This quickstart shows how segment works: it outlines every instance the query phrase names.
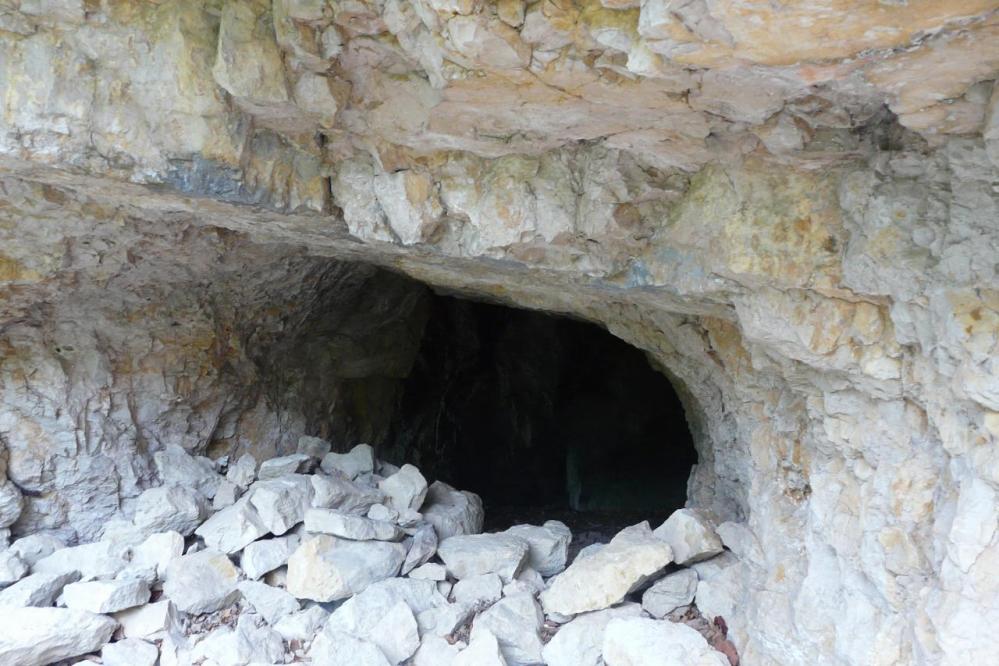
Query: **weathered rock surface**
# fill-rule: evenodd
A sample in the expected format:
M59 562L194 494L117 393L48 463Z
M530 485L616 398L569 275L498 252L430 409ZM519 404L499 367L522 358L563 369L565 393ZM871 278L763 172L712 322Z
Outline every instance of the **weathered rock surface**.
M603 662L602 653L605 629L610 621L616 618L640 617L642 609L638 604L625 603L612 608L580 614L561 627L555 635L543 648L542 655L545 664L549 666L599 666Z
M678 608L692 603L698 586L698 576L696 571L689 569L684 569L665 576L654 584L642 594L641 607L654 618L661 619Z
M491 633L498 641L502 655L510 666L516 666L542 663L542 650L541 629L544 622L544 615L540 606L531 594L519 593L500 600L478 615L473 625L470 639L473 643L481 632Z
M672 553L668 545L655 537L647 522L621 530L605 547L590 556L582 559L577 558L566 570L552 579L549 588L541 594L541 601L546 612L570 615L607 608L622 601L626 594L650 579L665 568L672 560Z
M96 651L108 642L117 624L112 618L84 611L54 608L22 608L13 613L5 613L5 619L0 628L0 662L12 664L47 664Z
M617 618L611 620L605 628L602 653L607 666L729 666L728 660L719 652L715 651L697 631L681 623L640 618Z
M310 509L305 513L304 522L306 531L317 533L323 533L351 540L364 541L370 540L393 541L401 539L403 533L399 527L387 521L371 519L352 515L329 509Z
M339 539L325 534L306 538L288 560L288 591L297 598L325 602L343 599L362 591L371 584L394 576L398 573L405 558L405 550L400 544L383 542L361 542Z
M31 606L43 607L51 606L67 584L74 582L80 578L80 574L74 571L63 573L36 573L25 577L0 592L0 606L18 607Z
M239 595L237 587L239 572L224 553L209 549L175 558L170 563L165 571L163 589L164 593L181 611L194 614L207 613L221 609L235 601Z
M438 555L444 563L450 574L459 580L488 573L495 573L505 582L511 582L525 564L529 547L526 541L518 537L505 534L474 534L453 536L443 540L438 547Z
M373 472L375 459L372 447L366 444L359 444L346 453L340 453L332 452L328 453L322 458L321 467L324 472L330 473L334 470L338 471L352 481L361 475Z
M548 577L560 572L565 568L569 544L572 538L571 532L565 524L558 521L546 521L543 526L523 525L517 525L508 529L504 533L524 539L529 544L528 565L543 576Z
M672 514L662 525L655 529L653 533L669 545L673 552L674 560L679 564L689 564L710 558L722 552L723 545L711 520L701 512L691 509L680 509Z
M67 608L95 613L111 613L144 604L149 600L150 593L147 581L131 579L104 581L76 582L66 585L62 592L63 600Z
M453 536L479 533L482 529L484 514L481 499L473 493L457 490L441 481L436 481L429 487L422 511L425 520L434 526L439 540Z

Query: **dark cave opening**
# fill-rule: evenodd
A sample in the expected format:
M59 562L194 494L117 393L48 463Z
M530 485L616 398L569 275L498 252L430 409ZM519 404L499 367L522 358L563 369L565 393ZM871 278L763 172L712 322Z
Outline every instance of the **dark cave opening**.
M481 494L486 508L487 529L557 518L579 531L608 529L647 519L657 524L685 503L687 479L697 456L679 397L668 378L653 368L643 353L594 324L558 316L444 296L434 296L416 364L404 382L391 431L389 457L416 463L426 475Z

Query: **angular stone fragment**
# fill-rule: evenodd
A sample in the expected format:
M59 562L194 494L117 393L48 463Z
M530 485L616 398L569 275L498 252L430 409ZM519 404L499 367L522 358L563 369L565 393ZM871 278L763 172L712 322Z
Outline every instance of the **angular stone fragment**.
M310 460L308 455L295 453L290 455L269 459L260 464L257 474L257 480L262 481L287 475L303 472L308 465Z
M328 620L330 614L317 605L313 605L303 610L289 614L279 619L273 626L274 630L282 636L285 641L297 640L305 642L312 640Z
M20 516L23 506L23 498L21 492L15 484L7 480L0 477L0 528L5 528L13 524Z
M436 554L438 543L436 531L432 525L425 523L416 529L411 539L407 539L408 551L401 573L406 574L415 568L427 562Z
M624 529L613 538L610 543L592 555L582 559L578 558L566 570L549 581L550 587L540 595L546 613L569 615L606 608L622 601L627 593L649 580L673 560L669 546L655 537L647 522Z
M565 568L568 548L572 538L571 530L563 523L555 520L545 521L544 526L524 525L515 525L502 533L512 535L523 539L529 544L528 565L543 576L548 577L560 572Z
M438 546L438 554L448 568L448 572L459 580L486 573L496 573L506 582L512 581L525 563L528 549L527 542L517 537L503 534L478 534L454 536L443 540Z
M225 478L240 489L244 490L250 486L256 478L257 461L251 454L243 454L236 462L230 465Z
M654 618L661 619L677 608L688 605L693 602L698 582L698 577L696 572L690 569L684 569L670 574L659 580L642 595L642 608Z
M213 462L207 458L191 456L188 452L178 445L174 444L169 444L161 451L156 452L153 456L158 473L163 486L174 486L193 489L200 493L207 498L212 498L222 477L215 472Z
M65 547L65 542L54 534L38 533L24 536L11 543L10 550L31 567L38 561L58 550Z
M4 621L0 623L0 663L15 665L39 665L55 663L65 659L97 651L108 642L118 623L112 618L84 611L59 608L22 608L13 613L4 613Z
M508 666L507 662L503 656L497 638L487 631L480 631L474 640L470 640L468 647L463 650L451 661L451 666Z
M297 443L297 453L306 455L316 460L321 460L329 453L331 446L329 442L319 437L307 436L301 436Z
M96 613L112 613L144 604L149 600L150 592L148 585L145 581L133 579L117 580L77 582L66 585L62 593L63 601L68 608Z
M488 632L495 636L499 643L501 653L511 666L538 664L542 662L542 651L543 645L540 634L545 618L540 606L531 594L516 594L498 601L476 617L471 634L472 643L483 632Z
M135 638L126 638L126 639L105 645L101 652L102 663L106 666L155 666L159 657L159 651L156 646L146 641Z
M351 541L324 535L318 535L304 540L288 560L287 590L297 598L326 602L346 598L363 590L370 584L397 575L405 556L405 550L400 544L376 541L363 542Z
M366 444L358 444L347 453L330 452L324 456L320 465L322 470L328 474L336 470L342 473L348 479L352 480L364 474L373 473L375 460L373 448Z
M378 647L372 643L341 632L329 631L324 631L319 634L309 650L309 656L314 666L393 666Z
M17 607L33 606L40 607L51 606L67 584L74 582L80 578L79 573L74 571L61 573L36 573L23 578L0 592L0 606Z
M128 551L112 543L102 541L60 549L37 561L32 567L32 573L53 573L78 572L84 578L108 578L114 576L128 565L128 561L122 556Z
M454 586L452 592L455 603L464 604L479 609L487 607L502 598L503 588L503 581L496 573L487 573L459 580Z
M428 486L426 480L417 468L409 463L401 467L399 471L378 483L378 487L387 497L389 506L401 513L408 509L419 510L423 503L428 491Z
M170 531L175 531L185 536L191 534L208 515L208 506L202 494L191 489L174 486L163 486L146 490L137 498L133 523L148 534Z
M704 512L694 509L678 509L663 524L654 531L655 536L671 546L676 563L683 565L707 559L722 552L723 545L715 530L713 522Z
M379 490L356 483L338 475L325 476L317 474L310 477L312 481L315 493L312 504L316 508L331 508L356 515L365 515L371 507L384 501L384 495Z
M308 532L329 534L350 540L365 541L369 540L394 541L401 539L403 535L401 529L391 523L355 516L331 509L318 509L314 508L307 511L305 515L305 528Z
M269 625L273 625L283 617L300 610L300 604L292 595L281 589L258 582L252 581L243 581L238 584L238 589L244 598Z
M157 576L162 576L170 562L183 554L184 544L184 538L177 532L166 532L151 535L141 543L132 549L132 565L140 568L151 567L155 569Z
M413 666L450 666L455 658L459 653L461 648L457 645L453 645L442 637L431 635L423 636L420 646L414 655L412 662Z
M235 628L224 626L217 628L197 644L192 652L192 656L196 659L204 658L212 663L223 665L234 665L254 663L275 664L284 662L284 646L280 635L265 625L256 614L244 614L239 617Z
M297 534L292 534L281 537L256 541L248 545L242 552L240 558L240 567L249 579L256 580L265 574L286 564L290 556L299 545L301 539Z
M233 505L216 513L199 527L194 532L204 540L206 547L227 553L235 553L268 533L268 529L254 507L249 502L249 496L244 496Z
M602 654L607 666L730 666L727 658L713 649L697 631L685 624L641 618L618 618L610 621L605 628Z
M611 608L581 614L562 626L542 650L543 662L549 666L603 666L602 649L605 627L614 618L641 617L642 607L634 603L625 603Z
M209 549L174 559L166 568L163 592L181 611L194 614L213 612L232 604L239 596L237 585L239 573L224 553Z
M157 602L134 607L115 613L114 616L121 626L122 634L127 638L148 638L153 637L163 632L172 630L176 625L177 618L174 605L168 598Z
M440 540L457 535L481 533L484 517L484 513L481 500L476 494L466 491L459 491L443 482L435 481L428 490L426 499L421 510L426 521L433 525Z
M446 580L446 568L442 565L434 563L427 563L413 570L408 574L410 578L425 580L442 581Z
M247 491L250 505L254 508L262 524L273 534L282 535L303 520L306 510L311 506L314 494L313 484L308 476L297 474L289 474L278 477L264 479L254 483Z
M323 631L328 636L332 637L346 632L344 624L353 624L353 629L348 633L376 645L389 663L394 666L408 659L418 649L420 641L417 623L412 611L405 601L397 600L394 604L378 609L378 616L367 623L356 617L349 618L354 622L345 621L349 617L341 613L334 612Z

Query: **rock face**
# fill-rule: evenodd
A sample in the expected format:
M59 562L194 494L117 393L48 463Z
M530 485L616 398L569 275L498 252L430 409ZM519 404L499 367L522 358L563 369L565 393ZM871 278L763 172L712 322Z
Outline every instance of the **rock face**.
M699 593L719 604L738 597L742 611L728 622L746 663L814 664L985 663L994 662L999 541L999 287L996 172L999 160L999 23L992 0L747 3L605 0L601 2L165 2L147 3L18 2L0 8L0 529L17 537L52 530L71 545L97 541L114 519L186 531L142 509L148 489L181 484L212 502L224 478L212 461L295 457L301 435L318 435L340 454L359 440L382 446L397 380L408 373L426 316L427 290L399 272L441 290L592 320L648 354L683 394L700 458L688 484L690 504L748 528L762 548L733 585L724 576ZM390 492L394 503L422 512L441 539L480 531L481 505L433 484L420 508L412 487ZM271 530L233 490L248 487L257 471L245 467L219 501L233 510L207 529L213 550L233 554ZM42 558L30 573L67 573L73 566ZM81 575L115 576L80 551ZM268 466L265 475L301 472L295 458ZM341 480L373 472L354 466ZM375 492L363 508L388 501ZM472 647L492 653L485 637Z

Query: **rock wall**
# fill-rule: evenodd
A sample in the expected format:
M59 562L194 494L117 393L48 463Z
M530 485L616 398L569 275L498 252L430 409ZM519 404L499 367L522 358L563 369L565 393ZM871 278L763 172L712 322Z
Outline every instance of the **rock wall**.
M689 481L690 503L746 523L763 549L747 549L722 601L745 664L988 663L996 652L992 629L999 620L999 263L999 16L990 0L911 3L836 0L793 4L635 1L536 2L455 0L158 2L18 0L0 3L0 236L0 436L7 452L0 515L18 531L60 527L87 539L153 477L149 454L169 442L219 455L257 447L264 456L306 431L341 439L377 435L374 412L390 402L392 379L406 374L422 324L421 288L356 262L387 268L458 293L591 319L650 355L682 392L702 460Z

